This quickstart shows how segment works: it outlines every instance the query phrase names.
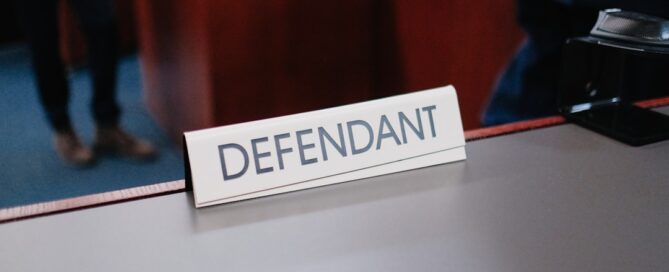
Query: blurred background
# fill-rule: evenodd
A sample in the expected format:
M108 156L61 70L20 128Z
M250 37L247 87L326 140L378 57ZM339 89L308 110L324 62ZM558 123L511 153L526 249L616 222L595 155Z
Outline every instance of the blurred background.
M140 164L117 158L106 158L92 168L78 169L65 167L53 150L51 134L39 104L27 45L12 1L2 0L0 6L0 117L2 123L0 169L0 208L59 199L179 179L184 178L180 136L186 131L330 107L452 84L457 88L465 130L481 127L481 116L499 74L522 43L523 33L516 24L515 1L421 0L355 0L325 1L292 0L276 1L258 0L238 1L114 0L121 54L118 70L118 98L123 109L122 124L130 132L155 143L161 153L156 161ZM74 125L85 143L90 145L94 128L88 109L91 94L89 73L85 68L87 47L67 1L59 0L58 19L60 54L67 67L71 92L70 108Z

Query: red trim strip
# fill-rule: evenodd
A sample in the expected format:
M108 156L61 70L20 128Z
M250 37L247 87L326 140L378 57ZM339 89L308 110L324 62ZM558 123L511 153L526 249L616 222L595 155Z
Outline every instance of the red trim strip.
M565 119L560 116L553 116L549 117L525 121L516 122L492 127L470 130L465 132L465 137L467 141L471 141L486 138L536 129L565 123ZM669 105L669 96L661 98L652 99L636 102L635 105L644 108L652 108Z
M77 197L66 199L14 207L10 208L0 209L0 223L10 221L63 212L126 201L140 199L160 195L169 194L184 191L185 185L185 180L172 181L120 190Z
M564 118L560 116L554 116L526 121L516 122L502 125L465 131L465 138L467 141L471 141L497 136L540 128L561 124L565 122Z
M71 198L67 199L34 204L9 208L0 209L0 223L81 209L152 197L185 191L185 180L177 180L168 182L114 191ZM465 137L467 141L472 141L497 136L562 124L565 122L564 118L556 116L518 122L493 127L470 130L465 132ZM636 103L638 107L650 108L669 105L669 96L663 98L647 100Z
M662 106L669 105L669 96L661 98L646 100L638 102L634 104L636 105L643 108L653 108Z

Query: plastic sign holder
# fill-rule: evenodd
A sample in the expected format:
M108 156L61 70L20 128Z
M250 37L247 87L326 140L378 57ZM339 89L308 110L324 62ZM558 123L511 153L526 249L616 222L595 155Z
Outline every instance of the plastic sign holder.
M184 133L187 184L193 188L195 207L202 207L350 181L457 161L466 159L464 134L455 89L451 86L439 88L327 109L213 128Z

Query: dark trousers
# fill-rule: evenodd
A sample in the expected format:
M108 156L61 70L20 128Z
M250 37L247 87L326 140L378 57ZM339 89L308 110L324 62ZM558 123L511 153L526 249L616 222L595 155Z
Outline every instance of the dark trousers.
M558 80L561 62L561 46L567 38L587 35L597 19L597 9L570 6L551 0L517 0L517 14L519 23L527 35L526 40L498 82L482 120L485 126L495 125L557 114Z
M69 90L65 69L59 54L58 11L58 0L16 0L17 6L25 33L30 45L30 50L32 54L32 63L36 78L40 101L44 108L48 120L53 129L59 131L71 129L70 117L68 108ZM116 25L111 0L69 0L87 42L88 62L91 71L94 91L91 106L93 116L98 126L112 126L117 124L120 116L120 109L116 100L117 40Z

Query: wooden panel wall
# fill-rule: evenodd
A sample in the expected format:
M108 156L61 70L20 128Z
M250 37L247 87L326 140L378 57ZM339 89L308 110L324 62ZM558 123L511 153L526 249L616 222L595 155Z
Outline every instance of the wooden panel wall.
M189 1L187 6L182 0L169 0L153 1L144 0L137 1L138 29L140 47L142 75L146 100L150 111L175 142L181 140L181 132L208 127L215 126L213 110L213 89L211 79L216 76L216 71L212 70L210 64L209 35L207 23L207 2L203 0L197 0Z
M458 0L439 1L429 0L397 0L395 4L397 23L396 29L401 51L402 73L407 91L414 91L452 83L457 89L465 130L480 127L480 115L487 101L488 95L502 70L518 47L523 35L515 20L515 1L507 0L482 0L478 1Z
M212 70L217 74L213 77L216 121L221 124L252 120L346 104L375 97L372 85L372 55L373 30L370 25L374 1L367 0L345 1L315 1L305 0L283 1L249 0L245 1L223 1L216 5L210 5L209 18L218 18L209 22Z
M233 123L317 109L450 84L458 89L465 128L477 128L481 109L498 74L523 36L514 24L514 1L485 0L479 1L453 0L399 0L393 1L371 0L312 1L308 0L199 0L186 2L171 0L142 0L137 2L143 70L148 101L154 114L175 140L185 130Z

